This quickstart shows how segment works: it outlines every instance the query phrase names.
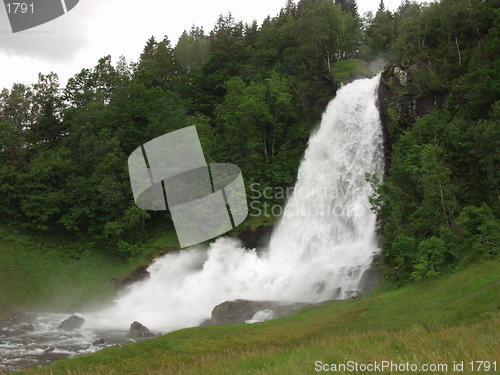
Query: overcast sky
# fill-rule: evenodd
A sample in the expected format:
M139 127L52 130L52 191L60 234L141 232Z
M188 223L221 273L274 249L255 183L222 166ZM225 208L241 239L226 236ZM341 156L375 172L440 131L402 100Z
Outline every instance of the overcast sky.
M53 71L59 74L62 83L85 67L93 67L98 58L110 54L115 61L120 55L124 55L128 61L136 61L148 38L153 35L159 40L166 34L174 44L184 29L188 29L193 24L204 27L205 31L211 30L219 15L230 11L236 19L250 22L255 19L260 23L268 15L275 16L286 2L285 0L141 0L80 0L79 4L67 14L48 23L29 30L12 34L5 8L0 6L0 87L10 87L14 82L31 83L36 81L38 72L47 73ZM357 0L360 14L377 9L380 0ZM393 10L400 4L402 0L385 0L386 7Z

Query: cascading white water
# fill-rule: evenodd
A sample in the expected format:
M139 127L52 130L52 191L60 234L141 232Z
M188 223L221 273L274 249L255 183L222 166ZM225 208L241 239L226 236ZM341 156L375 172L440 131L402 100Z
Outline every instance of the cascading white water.
M345 298L355 294L363 271L368 268L377 249L375 238L375 220L368 201L371 190L364 177L366 173L374 173L381 177L383 169L382 131L376 101L379 76L370 79L358 80L340 89L323 115L320 127L311 137L298 173L298 177L294 192L287 204L282 219L272 236L268 250L261 254L242 248L238 242L229 238L219 238L206 249L196 247L163 256L150 267L151 278L133 285L109 308L97 313L85 315L88 327L125 328L135 319L155 330L166 331L196 325L209 317L214 306L224 301L236 299L313 302L336 298Z

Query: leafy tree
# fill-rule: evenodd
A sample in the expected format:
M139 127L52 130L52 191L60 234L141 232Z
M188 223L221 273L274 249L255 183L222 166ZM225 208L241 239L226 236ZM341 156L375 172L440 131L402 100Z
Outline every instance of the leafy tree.
M203 28L193 26L189 32L185 31L181 35L174 49L174 55L175 59L186 72L189 72L200 69L209 59L209 51L210 47L208 38L205 34Z
M412 278L415 280L419 280L426 277L433 277L439 275L445 262L448 251L447 247L444 241L437 237L430 237L430 238L422 241L418 247L418 263L416 264L412 273Z

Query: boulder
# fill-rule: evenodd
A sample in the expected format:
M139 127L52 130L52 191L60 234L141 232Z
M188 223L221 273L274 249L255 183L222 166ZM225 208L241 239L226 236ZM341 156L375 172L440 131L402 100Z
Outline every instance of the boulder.
M84 319L78 316L74 315L66 319L66 320L62 321L58 327L59 329L68 330L73 330L78 329L82 327L85 321Z
M289 315L303 309L310 305L302 303L288 303L269 301L255 301L239 299L237 300L224 302L214 307L210 319L201 324L206 325L240 324L249 321L254 321L255 314L259 312L267 311L269 316L272 311L272 318L277 318Z
M102 338L101 338L97 340L92 343L92 345L96 346L101 345L103 345L107 342Z
M134 321L130 326L129 332L128 335L130 338L139 338L154 337L155 335L145 326L140 323L141 322Z

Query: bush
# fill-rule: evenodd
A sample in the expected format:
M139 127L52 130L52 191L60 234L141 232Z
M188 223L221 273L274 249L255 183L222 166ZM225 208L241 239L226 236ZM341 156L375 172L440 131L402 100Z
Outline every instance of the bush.
M414 266L414 270L412 273L412 279L417 280L427 277L433 277L439 275L445 263L448 253L449 252L445 242L440 238L434 236L421 242L418 246L418 263Z
M464 246L475 256L486 257L493 257L499 253L500 241L500 228L498 222L489 206L484 204L479 207L471 206L464 207L457 219L457 224L461 229Z

